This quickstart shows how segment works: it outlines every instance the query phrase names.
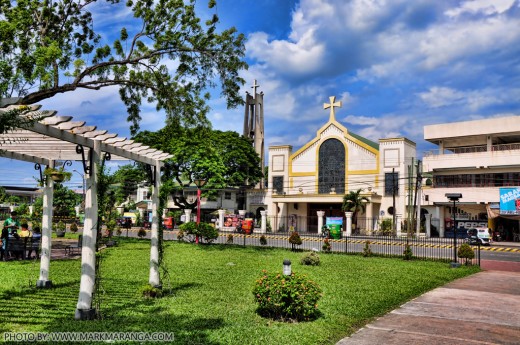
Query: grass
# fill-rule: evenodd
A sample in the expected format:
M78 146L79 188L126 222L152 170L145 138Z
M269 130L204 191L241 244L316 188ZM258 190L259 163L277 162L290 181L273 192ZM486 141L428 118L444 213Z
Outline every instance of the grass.
M303 266L298 263L303 253L278 249L215 245L210 246L168 242L165 246L165 258L171 280L164 282L164 288L172 293L160 299L144 299L136 292L148 281L149 263L149 240L121 239L119 247L104 250L101 268L102 282L101 309L104 319L92 321L73 321L79 288L80 260L56 260L51 263L51 279L56 287L46 290L31 288L38 278L39 262L0 262L1 279L0 292L0 332L117 332L123 331L170 332L175 333L175 344L333 344L356 330L374 318L382 315L414 297L450 281L477 272L479 267L465 267L450 269L448 264L433 262L333 254L321 256L321 266ZM291 259L293 271L306 274L320 285L325 294L318 304L322 316L313 322L289 323L275 322L256 315L252 292L253 283L260 277L262 268L272 272L281 272L284 258Z

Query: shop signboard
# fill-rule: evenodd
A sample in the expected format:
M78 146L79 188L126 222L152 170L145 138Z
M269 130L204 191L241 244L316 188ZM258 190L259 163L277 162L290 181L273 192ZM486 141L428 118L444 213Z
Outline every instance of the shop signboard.
M520 187L510 187L506 188L499 188L500 198L500 214L507 215L520 215Z

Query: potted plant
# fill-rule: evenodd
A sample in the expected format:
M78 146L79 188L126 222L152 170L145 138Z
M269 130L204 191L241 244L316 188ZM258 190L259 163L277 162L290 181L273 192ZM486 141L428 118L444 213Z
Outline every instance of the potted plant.
M47 167L45 168L44 173L45 176L50 178L55 182L65 182L70 180L72 176L72 173L70 172L65 171L63 166L59 168L55 168Z
M64 222L63 221L59 221L56 225L56 236L59 237L63 237L65 236L66 226Z

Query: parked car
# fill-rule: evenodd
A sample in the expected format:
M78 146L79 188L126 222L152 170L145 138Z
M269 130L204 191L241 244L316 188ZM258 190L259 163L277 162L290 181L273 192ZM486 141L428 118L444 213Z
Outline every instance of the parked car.
M470 245L479 245L477 244L489 246L491 244L491 240L488 228L472 228L467 231L468 235L468 236L467 240Z

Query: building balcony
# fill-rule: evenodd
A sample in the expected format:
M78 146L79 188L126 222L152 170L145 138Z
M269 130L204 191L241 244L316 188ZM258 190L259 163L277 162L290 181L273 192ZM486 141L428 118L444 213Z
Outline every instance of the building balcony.
M432 150L424 153L423 160L424 171L457 170L489 168L504 168L516 166L520 166L520 143L491 145L489 150L486 145L469 146L446 149L442 152L439 150Z

